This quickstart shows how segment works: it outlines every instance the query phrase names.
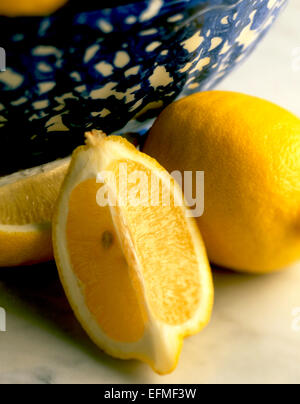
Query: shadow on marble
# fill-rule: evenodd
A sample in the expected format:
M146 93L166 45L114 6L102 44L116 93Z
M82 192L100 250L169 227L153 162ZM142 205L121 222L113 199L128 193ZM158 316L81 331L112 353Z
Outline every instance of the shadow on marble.
M5 307L14 318L21 321L18 330L24 328L24 322L30 327L39 329L63 342L59 350L71 347L71 354L65 353L61 360L59 353L55 357L55 365L62 369L59 377L66 377L74 369L71 379L73 383L80 383L82 372L94 382L100 381L130 383L189 383L234 382L238 379L243 382L279 381L294 380L300 375L299 369L295 369L295 358L300 358L298 334L291 331L291 308L300 306L299 294L300 270L299 264L287 271L263 276L239 274L218 268L214 268L215 305L211 323L202 333L185 341L184 352L177 370L173 374L162 378L156 375L146 366L138 362L116 360L106 355L93 344L78 323L71 310L59 281L55 263L51 263L28 268L0 269L0 306ZM25 373L17 367L11 366L9 372L4 372L2 380L0 370L0 380L16 381L38 380L42 383L53 383L60 380L53 372L53 366L49 364L49 348L36 369L27 368ZM289 373L284 377L281 369L286 369ZM10 359L14 353L13 349L6 357ZM8 339L7 347L12 346Z
M74 315L65 296L63 289L60 283L57 271L55 264L53 262L30 267L8 268L0 268L0 307L5 307L11 314L24 320L29 324L33 324L47 331L56 337L62 339L78 349L102 367L106 367L122 376L124 382L133 383L145 382L145 373L140 370L144 365L136 361L123 361L112 358L99 349L94 345L81 327ZM139 374L143 373L143 381L139 381Z

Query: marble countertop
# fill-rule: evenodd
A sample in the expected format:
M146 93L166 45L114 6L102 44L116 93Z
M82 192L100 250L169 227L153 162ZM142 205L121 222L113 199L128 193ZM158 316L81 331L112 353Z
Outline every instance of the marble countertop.
M280 105L286 108L300 117L300 29L299 25L300 3L298 0L290 0L287 7L266 37L260 44L253 55L241 66L219 85L218 89L236 91L242 92L267 99Z
M120 361L109 357L97 349L80 328L69 307L59 283L55 265L51 263L35 267L0 270L0 306L7 310L7 332L0 332L0 383L39 383L44 384L79 383L300 383L300 264L279 273L267 276L251 276L215 271L216 302L212 322L203 333L186 340L178 369L171 375L162 377L155 374L145 365L132 361ZM299 25L300 5L298 0L291 0L290 4L273 29L251 58L220 85L220 89L241 91L272 100L300 115L299 91L300 87L300 36Z

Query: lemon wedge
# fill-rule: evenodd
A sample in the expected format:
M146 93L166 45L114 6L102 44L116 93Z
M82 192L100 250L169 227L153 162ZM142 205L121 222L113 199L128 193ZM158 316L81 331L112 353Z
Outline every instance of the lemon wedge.
M51 234L51 223L54 207L59 193L60 187L66 174L70 161L68 158L35 168L23 171L4 177L0 178L0 266L5 267L25 265L42 262L53 258L53 254Z
M147 363L158 373L165 374L174 370L178 362L184 337L197 333L207 325L211 315L213 300L213 289L211 273L204 245L194 219L189 217L186 206L182 203L182 192L168 173L153 159L138 151L124 139L112 136L107 138L102 132L94 131L87 135L87 144L74 152L70 168L60 194L53 223L53 241L56 261L64 288L75 314L90 337L99 347L114 357L125 359L137 359ZM138 188L144 195L143 203L137 203L133 196L142 178L151 180L160 186L155 206L145 203L146 198L154 195L154 188L150 186L145 190ZM170 194L170 203L166 204L161 197L165 192ZM124 185L128 188L126 199L121 189ZM106 194L110 194L108 205L103 204Z

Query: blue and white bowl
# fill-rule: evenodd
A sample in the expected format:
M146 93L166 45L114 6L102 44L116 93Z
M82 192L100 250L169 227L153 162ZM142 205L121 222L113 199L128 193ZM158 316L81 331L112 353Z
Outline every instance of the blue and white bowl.
M0 18L1 33L0 46L6 50L7 58L6 71L0 73L0 132L1 148L0 157L2 174L56 159L68 154L79 144L83 143L83 134L86 129L97 128L109 133L140 130L146 127L147 120L156 117L163 108L180 96L203 90L211 89L239 63L248 56L273 23L288 0L142 0L132 3L99 10L75 11L68 5L49 17Z

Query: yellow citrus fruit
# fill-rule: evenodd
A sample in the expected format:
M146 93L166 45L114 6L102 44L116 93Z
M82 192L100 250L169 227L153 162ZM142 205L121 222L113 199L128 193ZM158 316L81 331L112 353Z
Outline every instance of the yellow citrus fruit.
M11 175L0 179L0 266L4 267L22 265L26 265L45 261L53 258L52 242L51 237L51 223L54 206L62 183L69 164L69 158L59 161Z
M154 125L144 148L144 152L155 158L168 170L199 170L205 172L205 213L198 221L208 252L209 257L215 264L237 270L258 273L269 272L283 268L300 258L300 120L289 112L269 102L253 97L236 93L215 91L197 94L182 99L165 109Z
M39 16L46 15L50 14L55 11L60 7L64 5L68 0L0 0L0 15L3 15L11 17L24 16Z
M105 351L115 357L125 359L138 359L149 364L160 374L170 373L177 365L184 337L199 332L208 322L212 311L213 289L210 269L203 242L194 219L187 217L187 209L184 204L180 204L181 191L167 172L158 165L156 161L136 150L129 142L119 137L106 137L102 132L94 131L86 135L88 144L76 150L59 198L53 225L53 241L56 260L62 282L74 312L93 341ZM154 186L144 187L145 183L150 183L150 177L157 184L159 191L155 207L150 200ZM144 192L144 199L136 200L131 196ZM102 197L111 193L107 204L102 202ZM161 197L169 193L170 203ZM127 187L126 196L122 190Z

